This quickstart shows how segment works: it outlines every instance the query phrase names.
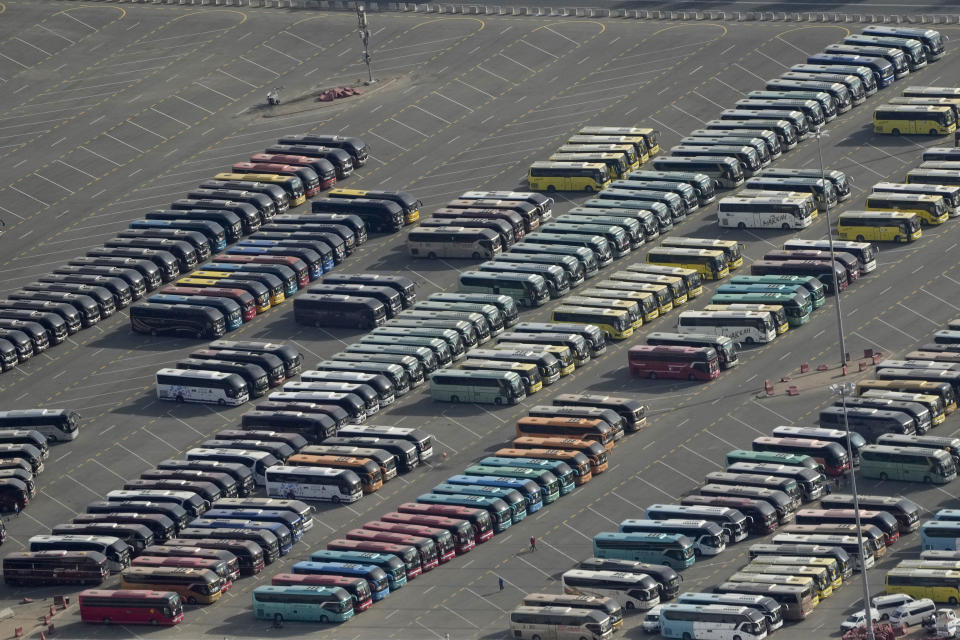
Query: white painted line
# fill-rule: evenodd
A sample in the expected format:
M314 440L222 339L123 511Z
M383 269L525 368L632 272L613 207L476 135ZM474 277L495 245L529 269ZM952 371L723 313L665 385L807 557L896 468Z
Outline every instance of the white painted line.
M125 121L130 124L147 132L148 133L160 138L167 142L168 138L132 121L129 119Z
M142 155L146 151L141 150L134 146L117 138L110 134L105 132L103 135L112 139L119 143L124 145L132 149Z
M635 478L662 493L675 502L677 499L676 497L670 494L658 486L654 484L649 482L643 478L638 475ZM614 524L620 524L615 522L611 521ZM592 509L589 510L593 511Z
M499 75L484 68L477 64L475 68L480 70L505 82L513 84L512 82L504 77Z
M247 81L237 77L221 69L216 70L224 75L240 82L247 85L252 88L258 88L258 85L253 84Z
M17 36L13 36L12 40L16 40L40 52L49 57L51 57L55 54L50 53L39 47L29 42L28 42Z
M457 77L456 81L465 86L491 98L495 98L495 96L469 84L458 78Z
M922 287L919 289L928 295L929 295L935 299L948 306L956 310L960 311L960 307L956 306L937 296L931 293Z
M263 47L281 55L288 58L298 64L298 65L302 63L302 59L294 57L284 52L270 46L266 44L262 44Z
M452 614L456 616L474 628L479 630L479 627L468 619L445 605L441 604L440 606Z
M390 120L426 138L430 137L429 135L422 132L392 117L391 116Z
M568 37L563 34L556 31L549 26L544 26L543 28L548 31L558 36L567 40L575 45L579 46L578 42Z
M810 54L805 51L792 43L783 39L780 35L777 35L776 38L785 44L792 47L804 55L804 56L809 57Z
M501 424L506 424L506 420L503 419L488 410L482 406L478 404L474 404L475 407L479 408L492 417L501 422Z
M33 172L33 175L55 186L56 186L72 195L76 192L44 176L36 172Z
M690 71L688 75L692 75L697 72L703 68L703 65L700 65L694 69L691 71Z
M562 555L568 559L573 562L579 562L579 560L569 555L548 542L547 543L545 539L541 538L539 540L540 544L544 545Z
M642 507L641 507L635 503L617 493L615 490L611 490L611 494L634 507L634 508L639 509L637 510L642 513L646 510ZM570 559L576 561L572 558Z
M207 435L203 433L194 428L183 420L173 415L172 416L172 412L167 412L166 415L176 420L196 433L201 436Z
M181 125L185 127L191 126L185 122L167 114L153 107L150 107L150 110L158 114L176 122Z
M16 64L24 69L29 69L30 67L20 62L9 57L2 53L0 53L0 57L2 57Z
M881 173L855 160L848 155L845 155L844 158L850 161L864 169L871 172L879 177L884 177L884 174Z
M723 466L697 452L690 448L685 445L680 446L685 449L709 463L719 468L724 468Z
M532 68L508 56L501 52L498 55L514 63L531 72L531 73L535 73L537 71Z
M915 341L917 336L910 334L887 322L881 318L877 317L876 320L882 323L892 329L902 334L903 335L908 337ZM933 323L936 325L937 323Z
M788 417L770 408L759 403L754 400L753 403L755 405L765 409L770 412L782 419L786 421L790 424L794 424L794 421Z
M400 149L405 152L409 151L408 149L372 131L369 131L370 134Z
M662 127L682 137L686 135L672 128L657 120L652 117L648 118L654 122L658 124Z
M77 510L71 507L50 494L46 491L40 488L39 493L43 494L66 509L72 514L77 513ZM61 458L58 458L57 461L61 460L65 456L61 456Z
M463 108L472 113L475 110L471 108L438 92L439 91L434 91L433 93L438 96Z
M426 626L422 624L419 620L415 620L416 624L423 628L424 630L428 631L441 640L444 640L444 636L441 636L440 634Z
M534 45L529 42L522 39L518 42L525 44L530 47L535 49L556 59L560 57L538 46Z
M619 523L598 512L588 505L586 508L590 511L596 515L613 524L618 525Z
M443 418L459 426L470 433L477 437L482 437L478 433L467 427L462 423L444 414L441 414Z
M236 99L228 95L217 90L207 86L199 81L196 81L192 84L195 84L201 87L219 95L231 101L236 101Z
M315 48L319 49L323 49L323 47L318 45L315 43L309 40L299 36L287 30L283 30L281 33L288 35L301 41ZM299 58L297 61L300 62Z
M672 466L666 463L661 460L657 460L658 463L664 466L678 474L686 478L692 482L696 485L700 482Z
M755 427L737 417L733 415L728 414L726 417L733 420L749 428L755 432L763 436L768 435ZM731 443L724 441L731 446L735 448L740 448ZM756 378L756 376L750 379ZM712 432L710 432L713 436Z
M766 80L760 76L739 64L740 63L735 63L732 65L744 71L753 76L762 82L766 83Z
M152 463L141 456L118 442L116 445L144 462L150 467L153 463Z
M705 123L705 121L682 109L673 103L671 106L678 111L688 116L689 117L702 123Z
M428 115L441 121L449 125L453 123L445 119L414 104L412 107L417 109Z
M173 97L182 101L188 104L209 114L213 114L214 112L207 109L188 100L178 95L174 95Z
M718 107L722 109L726 108L725 106L705 96L694 90L690 92L696 95L704 100L709 102Z
M25 218L2 206L0 206L0 210L1 210L21 220L24 220Z
M784 68L790 68L786 65L785 65L767 54L763 52L756 48L754 51L770 60Z
M934 325L934 326L938 327L942 324L939 322L937 322L902 304L898 302L897 305L906 310L920 317Z
M241 59L268 72L273 74L274 76L279 77L281 74L278 73L245 57L243 56L237 56Z
M67 10L60 12L63 15L72 19L95 32L100 29L95 28L79 19L74 16L69 12L71 10Z
M550 580L554 580L551 575L545 571L534 565L521 556L516 554L515 558L520 561L539 572Z
M53 35L61 38L72 44L77 43L73 40L48 28L41 24L36 24L35 26L48 32Z
M500 611L506 614L506 610L500 607L495 603L490 600L484 596L478 593L467 587L464 588L475 596L482 599L489 604ZM473 562L473 560L470 561Z
M12 185L9 188L39 203L44 206L50 206L49 204L31 195Z
M111 469L94 458L89 458L88 460L98 465L110 473L121 479L122 481L127 482L127 479L122 476Z
M737 46L734 44L732 45L731 45L719 54L721 56L725 55L727 53Z

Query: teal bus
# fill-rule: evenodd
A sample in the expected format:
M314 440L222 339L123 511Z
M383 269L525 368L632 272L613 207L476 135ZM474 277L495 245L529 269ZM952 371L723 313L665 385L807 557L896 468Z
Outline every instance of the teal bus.
M511 509L504 501L497 498L491 498L461 494L453 495L446 495L431 493L426 493L417 497L416 501L423 504L429 504L482 509L489 514L493 522L493 528L496 533L501 533L510 527L512 523Z
M777 291L758 292L754 291L731 291L726 287L738 287L744 285L726 285L717 289L717 293L712 298L712 304L736 304L740 303L751 304L776 305L783 307L786 314L787 321L791 327L797 327L805 324L809 321L812 308L812 302L806 293L792 293Z
M561 495L560 484L559 480L552 472L541 469L476 464L467 467L463 473L467 475L480 476L498 476L532 480L540 486L545 504L550 504L556 501Z
M354 613L351 595L344 588L313 585L283 586L266 585L258 587L252 592L252 603L254 614L258 619L272 620L277 628L286 620L327 623L334 622L343 622L351 618Z
M487 403L498 405L515 404L526 398L526 392L520 376L514 371L458 369L443 368L430 375L430 392L433 400L446 402Z
M521 493L525 499L528 513L535 513L543 507L543 493L538 484L531 480L494 475L490 476L479 476L460 474L449 477L445 483L457 485L470 485L513 489Z
M681 570L692 566L695 561L695 550L693 541L687 536L677 533L637 533L603 532L593 536L593 555L599 558L622 559L658 564L665 564L676 570Z
M388 596L390 592L389 579L385 572L377 566L350 562L322 562L302 561L294 564L291 568L291 573L299 575L326 575L341 576L351 578L360 578L366 582L371 593L373 601L378 601Z
M510 506L512 524L516 524L525 519L528 512L526 500L522 494L514 488L497 486L486 486L479 483L473 483L455 484L448 482L436 485L430 490L434 493L445 495L468 495L499 498Z
M885 480L911 481L938 484L945 484L957 477L956 468L949 452L941 449L913 447L904 447L879 444L867 444L860 451L860 472L864 477Z
M575 487L575 475L573 469L565 462L558 460L530 458L496 457L492 456L479 460L477 464L497 467L526 468L549 471L556 477L559 483L561 496L571 493Z
M377 566L385 572L388 578L391 592L403 587L407 581L405 564L402 559L392 554L344 550L335 550L328 549L314 551L309 558L313 562L335 562L352 563Z
M752 284L767 285L801 286L808 291L814 310L821 307L825 302L825 287L822 282L814 276L792 275L735 275L730 278L729 284L746 285Z

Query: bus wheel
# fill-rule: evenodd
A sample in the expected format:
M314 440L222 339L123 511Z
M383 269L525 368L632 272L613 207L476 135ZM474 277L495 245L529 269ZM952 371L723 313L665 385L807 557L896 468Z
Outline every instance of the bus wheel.
M958 602L957 598L953 597L948 598L948 602L951 606L955 606L959 603Z
M278 627L282 626L283 621L283 617L282 614L278 613L274 615L274 627Z
M789 230L790 228L789 224L785 223L784 222L781 226L782 229L785 230Z
M744 230L746 229L746 225L744 222L740 222L737 226L739 230Z
M197 601L195 597L191 596L187 598L187 603L191 605L196 605Z
M480 253L478 252L473 252L472 254L472 258L475 260L477 260L481 258L482 257Z
M538 635L533 635L532 637L531 635L531 640L541 640L541 637Z
M450 400L453 403L459 403L459 397L456 395L451 395Z
M548 192L552 192L556 191L556 186L551 184L546 187L546 189Z
M150 331L150 335L154 337L155 337L159 334L158 333L156 329L151 329Z
M856 241L859 242L864 242L865 240L864 236L862 235L857 235L856 237Z
M435 260L437 257L438 256L434 253L436 252L430 252L427 254L427 258L433 260Z
M888 474L884 472L881 472L879 475L879 479L882 481L884 481L888 480Z
M104 618L103 617L102 622L104 625L108 625L112 624L112 622L110 618Z
M222 399L218 399L218 404L221 406L225 406L226 403L224 399L220 398Z
M657 379L657 375L656 372L652 371L649 374L649 378L654 380Z
M592 193L594 192L594 188L590 185L586 185L588 186L585 186L584 191L588 193Z
M688 377L688 380L693 381L694 381L697 379L695 374L691 373Z
M745 342L749 345L755 344L754 343L755 341L753 337L752 336L748 336L745 338Z
M321 615L319 619L319 622L323 624L327 624L329 621L327 616L325 615Z
M634 602L628 601L625 604L625 608L629 610L631 610L635 608Z
M899 136L900 134L900 130L896 128L895 128L891 130L892 135Z
M335 495L333 497L332 495L331 501L334 503L339 503L341 500L339 496Z
M692 638L689 633L684 633L682 639L683 640L692 640Z
M929 475L925 475L927 476L924 476L923 481L924 484L932 484L932 479Z
M934 136L939 135L937 131L938 130L932 129L929 132L929 134Z
M897 243L900 243L901 241L901 236L898 235L894 237L893 241Z
M159 624L156 618L151 618L150 623L152 626L156 626Z
M494 404L498 405L502 405L503 400L499 397L496 397L494 400Z
M176 401L179 403L184 403L184 396L183 398L182 394L178 394L176 398Z

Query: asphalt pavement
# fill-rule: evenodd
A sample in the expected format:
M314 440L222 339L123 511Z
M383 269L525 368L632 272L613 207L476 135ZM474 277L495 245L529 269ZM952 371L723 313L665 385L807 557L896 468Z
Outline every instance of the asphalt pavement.
M847 25L774 23L730 24L396 14L371 15L371 50L377 83L349 101L313 102L317 89L353 83L366 76L351 14L162 5L7 1L0 64L0 215L8 224L0 240L0 294L8 293L111 237L130 221L179 197L198 183L288 133L338 133L363 137L371 147L371 160L342 186L408 190L424 201L425 215L467 189L523 189L525 170L585 124L660 127L664 150L770 77L848 33ZM442 405L415 391L371 422L418 427L432 433L447 459L397 479L353 506L321 506L311 533L259 578L241 580L217 605L190 609L179 628L149 631L150 636L385 638L507 638L507 614L528 591L559 590L559 574L591 554L590 538L655 502L674 500L695 488L707 471L720 469L725 451L743 447L778 424L813 424L840 372L833 299L808 324L742 356L740 365L709 384L630 379L624 352L648 331L673 327L675 311L554 385L511 408ZM467 555L422 576L339 629L290 623L275 631L250 615L249 591L335 537L418 495L511 439L514 419L560 392L587 391L629 394L650 404L649 427L618 444L608 472ZM63 406L79 410L84 418L79 439L52 449L35 501L10 522L5 550L15 550L139 473L238 422L248 407L225 409L159 403L153 393L153 374L204 342L133 335L125 313L120 313L0 378L0 405L7 407ZM859 378L855 361L865 348L902 356L957 314L960 273L956 263L955 219L913 244L881 247L880 269L856 282L842 297L847 349L854 359L850 380ZM926 147L951 141L918 137L884 138L871 133L871 108L909 84L958 85L960 70L948 43L948 56L830 123L823 141L824 162L852 176L854 195L841 209L859 208L874 182L901 179ZM469 261L413 261L406 255L403 234L373 237L337 270L403 272L418 282L419 296L456 289L456 273L471 266ZM294 324L289 301L228 336L289 342L301 349L309 366L360 335L346 330L324 331ZM789 237L825 237L824 217L802 233L717 231L713 207L705 207L670 233L743 241L746 265ZM832 635L860 592L853 584L821 604L809 620L776 633L784 639ZM743 564L747 541L685 571L683 589L707 588ZM864 491L907 495L931 511L952 502L954 487L928 488L888 482L868 484ZM142 630L84 626L74 607L56 618L58 638L128 638ZM0 599L29 630L36 622L20 597L48 598L61 590L1 588ZM817 167L816 140L808 140L778 160L778 167ZM870 573L872 592L882 592L882 570L899 557L916 557L916 535L897 543L892 558ZM281 108L263 108L265 92L281 86ZM584 199L574 193L558 196L558 214ZM832 366L826 373L798 375L803 362ZM546 320L553 304L521 314L524 320ZM642 636L635 614L622 635ZM614 266L644 260L643 248ZM775 383L775 396L763 397L764 380ZM953 417L937 431L960 432ZM709 287L689 308L706 305ZM539 539L536 553L527 552L529 536ZM800 396L786 396L788 383L800 387Z

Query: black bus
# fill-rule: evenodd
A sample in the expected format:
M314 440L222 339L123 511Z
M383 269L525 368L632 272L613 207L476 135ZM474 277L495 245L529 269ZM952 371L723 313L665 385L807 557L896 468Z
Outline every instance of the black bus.
M101 318L99 307L94 299L87 295L56 291L30 291L23 289L8 294L8 299L26 302L51 302L55 304L68 304L79 316L82 327L87 328L99 322Z
M178 240L169 238L149 237L125 237L119 236L104 243L106 248L140 248L164 250L174 255L177 260L178 268L181 273L189 272L198 264L198 256L193 244L184 240Z
M163 276L160 268L153 261L143 258L95 256L87 256L72 259L68 264L76 266L92 266L111 267L136 270L144 279L148 290L154 290L163 284Z
M163 282L170 282L180 275L179 263L176 257L171 252L164 249L157 249L137 247L98 247L86 252L87 257L128 258L139 260L148 260L157 266L160 270Z
M207 199L223 200L250 204L256 208L263 224L267 222L278 213L274 199L263 193L227 188L210 189L198 188L187 193L187 198L200 200Z
M226 242L236 242L243 236L243 223L238 215L230 211L204 208L197 206L187 209L180 208L164 210L157 210L149 212L144 216L148 220L160 220L174 222L184 220L205 221L219 225L223 230Z
M347 255L347 242L343 234L353 233L343 225L329 225L310 223L302 224L295 227L288 224L272 224L263 226L260 232L264 234L281 234L285 237L279 239L307 240L324 243L330 250L335 264L341 263ZM321 252L317 248L313 248L323 255L327 255L326 251ZM333 227L338 227L342 233L332 230Z
M350 274L330 274L325 276L323 280L324 284L344 284L348 285L357 284L393 287L400 295L403 308L410 308L416 301L415 283L405 276L373 273L352 273Z
M258 341L219 340L211 343L208 348L216 350L239 350L257 353L266 353L277 357L283 362L285 374L289 378L302 372L302 356L298 350L286 344Z
M245 380L251 397L255 398L265 395L269 388L269 380L266 372L258 365L251 363L240 363L223 360L205 360L189 358L180 360L173 366L178 369L193 370L209 370L236 374Z
M268 428L281 432L294 433L304 437L308 442L317 443L336 434L340 424L333 418L322 413L308 413L297 411L289 411L261 410L259 406L256 410L248 412L241 417L241 430L252 430Z
M239 190L267 195L274 203L275 214L279 214L288 210L289 206L289 198L283 188L278 185L260 182L239 180L235 181L217 180L208 180L197 186L202 189L218 190L222 189L231 190Z
M267 398L271 401L283 401L306 402L324 405L331 405L339 407L348 414L350 422L358 424L366 420L366 404L363 398L355 394L332 391L307 390L303 391L287 391L271 393Z
M94 514L115 514L119 513L136 514L156 514L166 516L173 524L176 531L186 526L190 518L190 514L182 506L172 503L164 503L145 501L112 502L103 500L89 503L86 509L87 513Z
M363 219L358 215L346 212L331 212L317 211L309 214L288 214L274 219L272 228L283 227L290 231L292 225L296 225L298 231L302 225L306 225L321 228L325 227L343 238L348 245L349 251L367 241L367 226Z
M406 440L381 436L369 435L360 436L352 435L339 435L326 439L322 444L326 446L343 446L380 449L395 455L400 472L406 473L417 467L420 459L416 445Z
M368 156L367 146L362 139L355 137L347 137L336 135L288 135L278 139L278 144L293 145L310 145L337 148L345 150L351 155L355 167L365 166Z
M387 317L392 318L403 309L400 295L393 287L362 284L334 284L325 281L321 284L312 286L308 289L308 293L323 294L343 294L351 297L372 298L382 303L387 312Z
M237 349L214 349L210 347L196 350L189 354L190 358L205 360L224 360L232 362L251 363L260 366L267 374L270 385L275 386L283 383L286 378L283 361L275 355L268 353Z
M0 337L5 337L9 338L18 337L10 333L15 331L24 334L29 338L31 345L31 355L40 353L46 350L50 345L50 338L48 332L43 326L36 322L11 319L0 319Z
M135 332L153 335L168 335L214 339L224 336L226 329L226 321L223 313L211 307L177 304L165 304L148 302L133 306L130 310L131 327Z
M424 369L416 357L399 354L338 352L331 355L330 360L337 363L384 364L401 366L410 380L411 387L420 386L424 381Z
M326 198L315 200L311 203L312 213L334 213L351 214L360 217L371 231L385 233L399 231L405 225L404 208L399 204L389 200L362 198L347 199L343 198Z
M371 329L385 323L387 316L386 306L376 298L327 293L308 293L295 297L294 304L294 318L297 323L317 327L339 327L355 329Z
M640 402L629 398L594 394L575 394L569 393L559 395L553 399L553 406L582 406L609 409L620 415L629 431L638 431L646 425L646 418L647 406Z
M57 274L38 278L38 284L55 284L62 283L94 286L106 289L112 296L116 310L127 307L133 300L132 292L128 284L120 278L101 276L77 274Z
M29 292L53 292L87 296L96 303L101 319L110 317L117 309L115 300L111 292L104 287L97 285L87 285L62 281L57 278L46 283L33 283L24 285L23 290Z
M201 262L209 258L215 249L209 238L201 232L183 229L163 228L133 228L118 232L116 238L146 239L164 239L187 242L196 253L197 262Z
M316 414L323 415L332 420L337 430L349 422L350 418L349 414L339 406L305 401L287 400L281 398L266 401L256 405L256 411L273 412L287 412L302 413L312 415Z
M195 470L229 474L236 481L238 494L242 497L250 494L254 491L255 485L253 474L248 466L234 462L225 462L213 460L203 460L167 459L157 465L157 469L184 470Z
M261 219L257 208L250 204L238 201L214 199L200 199L187 198L174 201L170 206L171 209L184 211L197 210L215 210L231 212L240 218L244 233L249 234L260 228L261 224Z

